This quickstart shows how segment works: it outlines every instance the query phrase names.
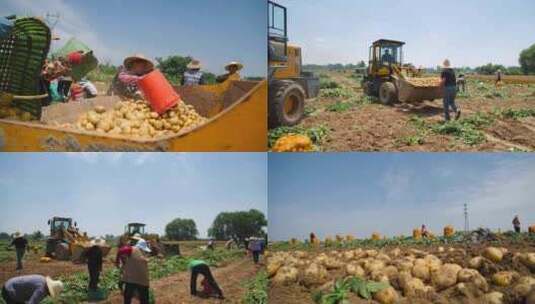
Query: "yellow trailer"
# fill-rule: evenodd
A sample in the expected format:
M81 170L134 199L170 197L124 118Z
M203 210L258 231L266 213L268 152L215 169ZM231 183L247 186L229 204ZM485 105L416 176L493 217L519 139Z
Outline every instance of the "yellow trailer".
M54 126L41 122L27 122L5 119L0 119L0 150L5 151L161 151L267 151L267 104L267 81L247 81L230 79L220 84L196 86L174 87L185 102L194 106L198 113L208 118L207 122L191 130L173 135L149 139L140 139L119 135L110 135L94 132L73 130ZM68 103L50 106L59 108L49 112L64 113L67 120L62 122L75 122L68 108L77 106ZM116 96L102 96L86 101L92 104L101 102L105 104L112 104L120 100ZM49 109L44 108L44 113Z

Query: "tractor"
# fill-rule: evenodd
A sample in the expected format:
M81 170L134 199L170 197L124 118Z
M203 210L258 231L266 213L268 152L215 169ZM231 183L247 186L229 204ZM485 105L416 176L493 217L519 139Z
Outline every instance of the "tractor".
M319 78L315 77L312 72L304 72L302 69L302 56L301 47L288 44L287 25L287 13L285 7L268 0L268 56L269 60L268 73L269 86L268 107L268 123L270 128L274 128L280 126L290 126L298 124L304 118L304 108L306 99L315 98L319 92Z
M416 69L412 64L403 64L403 47L406 42L384 39L380 39L372 43L369 49L369 64L361 83L363 90L366 95L377 97L384 104L389 105L398 101L405 102L419 102L425 100L433 100L442 97L442 90L437 82L435 83L429 82L429 85L415 85L415 82L421 80L422 73L421 69Z
M90 245L90 239L85 232L81 233L77 227L77 223L73 222L72 218L55 216L48 220L48 224L50 227L50 235L46 243L46 257L53 258L57 260L71 260L74 262L81 262L83 259L83 254ZM111 248L108 246L102 246L103 256L106 256Z
M156 256L161 255L180 255L180 247L178 242L166 241L161 240L158 234L154 233L147 233L145 229L146 224L137 222L131 222L126 225L124 230L125 230L123 235L120 239L119 247L128 244L130 240L135 234L139 234L142 238L146 240L152 252L151 254Z

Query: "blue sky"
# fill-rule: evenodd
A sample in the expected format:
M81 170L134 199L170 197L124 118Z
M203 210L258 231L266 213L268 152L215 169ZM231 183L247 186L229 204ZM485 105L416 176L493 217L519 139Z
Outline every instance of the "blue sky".
M14 13L21 15L45 16L47 12L52 13L59 13L60 17L54 32L63 39L52 44L54 48L66 42L70 36L75 36L92 47L101 61L110 61L115 64L121 63L123 58L130 54L140 52L151 58L162 57L175 54L190 55L201 60L207 70L216 73L222 73L224 64L232 60L238 60L245 65L242 75L259 76L266 76L266 33L267 18L265 1L257 0L225 0L170 1L116 0L81 1L51 0L44 1L28 0L2 0L0 4L0 10L3 14Z
M267 214L266 154L260 153L74 153L70 154L60 153L2 153L0 157L0 200L2 207L2 219L0 223L0 231L13 232L17 230L27 233L37 230L48 231L47 220L54 215L74 217L82 231L87 231L90 236L98 236L108 233L121 234L127 222L138 221L146 223L150 232L163 233L167 223L177 217L194 219L201 236L206 236L207 230L219 212L258 209Z
M442 62L445 58L449 58L454 66L477 66L491 62L507 65L518 65L518 56L521 50L535 43L535 0L484 0L451 0L446 2L437 0L377 0L373 1L335 0L278 0L277 2L288 7L288 29L290 41L303 47L304 63L349 63L368 59L368 46L379 37L406 41L405 52L405 61L420 65L433 67Z
M413 229L424 223L433 231L440 233L445 225L451 224L460 231L464 227L463 204L468 202L471 228L484 227L506 230L512 229L511 222L515 214L519 214L525 230L528 224L535 224L535 155L526 154L440 153L322 153L318 154L270 154L268 159L269 175L268 179L269 231L270 237L275 240L285 240L291 237L306 238L311 231L322 237L349 233L359 237L369 237L374 230L390 236L403 234L410 235Z

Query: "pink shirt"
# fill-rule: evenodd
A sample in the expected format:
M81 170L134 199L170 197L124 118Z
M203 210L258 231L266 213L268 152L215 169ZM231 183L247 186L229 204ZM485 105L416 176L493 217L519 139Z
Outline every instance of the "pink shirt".
M121 71L118 76L118 78L122 83L127 84L134 84L141 79L141 77L136 75L131 74L126 71Z

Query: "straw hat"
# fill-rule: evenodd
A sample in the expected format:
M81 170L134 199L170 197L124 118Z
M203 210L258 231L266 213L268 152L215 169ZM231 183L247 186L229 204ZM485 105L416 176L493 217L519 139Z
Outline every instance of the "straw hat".
M105 245L105 241L103 239L99 238L95 239L90 241L90 245L91 247L94 246L99 246L101 247Z
M13 236L15 237L13 238L16 238L21 237L21 233L18 231L16 232L15 232Z
M135 54L133 55L125 58L123 64L126 69L131 69L132 64L137 61L141 61L145 63L146 67L146 71L151 71L154 67L154 66L153 62L142 54Z
M225 66L225 70L229 71L231 66L237 66L237 69L238 71L242 69L243 67L243 66L240 62L236 61L232 61L230 62Z
M186 65L187 69L201 69L201 64L199 60L194 59Z
M142 240L142 238L140 234L139 233L135 233L134 235L130 237L131 239L136 240Z
M451 66L450 60L449 59L445 59L442 65L443 68L450 68Z
M141 239L140 239L135 246L136 247L145 252L150 253L151 253L151 249L149 248L148 244L145 240Z
M58 280L54 280L47 276L46 278L46 282L49 292L50 296L53 298L57 297L62 291L64 288L64 286L62 282Z

